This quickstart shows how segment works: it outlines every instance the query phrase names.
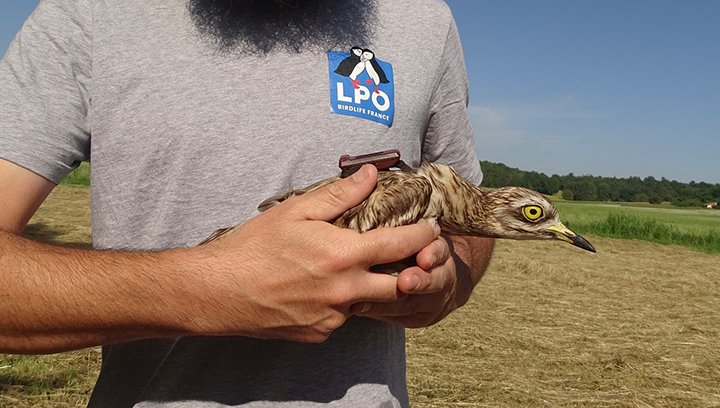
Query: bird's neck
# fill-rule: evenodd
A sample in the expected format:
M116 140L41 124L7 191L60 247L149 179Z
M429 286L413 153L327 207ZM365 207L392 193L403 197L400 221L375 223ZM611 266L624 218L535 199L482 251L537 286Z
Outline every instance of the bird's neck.
M451 167L426 163L422 168L426 176L434 185L434 191L431 199L438 222L443 232L452 235L466 235L490 237L498 236L495 230L495 223L488 219L493 216L486 210L486 199L484 191L460 176Z

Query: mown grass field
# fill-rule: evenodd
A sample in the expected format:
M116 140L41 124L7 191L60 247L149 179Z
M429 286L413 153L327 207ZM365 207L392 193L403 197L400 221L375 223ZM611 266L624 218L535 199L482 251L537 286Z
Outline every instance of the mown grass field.
M720 255L701 252L677 245L661 245L640 240L609 239L584 231L583 226L606 219L610 210L653 219L700 235L712 230L719 211L670 210L609 207L603 204L559 203L562 219L589 239L599 251L595 255L560 242L532 242L498 241L492 265L467 305L433 327L407 331L408 381L412 407L720 407ZM94 349L48 356L0 356L0 407L73 407L85 405L100 367L100 352ZM59 186L31 221L27 233L33 239L86 248L90 236L87 186Z

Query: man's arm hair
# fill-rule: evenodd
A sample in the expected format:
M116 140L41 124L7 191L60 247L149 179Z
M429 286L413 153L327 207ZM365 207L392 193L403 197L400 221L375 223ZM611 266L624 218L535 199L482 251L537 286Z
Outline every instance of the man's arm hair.
M188 281L179 277L179 269L174 268L174 258L167 253L119 253L68 249L37 243L0 230L0 316L0 352L15 353L51 353L142 338L171 336L190 333L184 327L182 311L176 299L188 298L184 288Z
M66 249L30 241L19 236L28 221L54 187L53 183L30 171L0 158L0 277L0 351L15 353L43 353L60 351L154 335L169 335L182 333L168 313L160 291L148 293L148 289L160 284L181 292L181 282L173 282L169 273L172 263L160 262L161 254L126 254ZM144 316L141 310L150 308L164 311L154 317Z
M0 220L0 352L19 353L49 353L139 339L191 335L236 335L310 342L322 342L351 315L351 306L361 300L392 302L406 296L397 290L397 277L369 272L372 265L397 261L412 255L436 239L440 231L427 223L375 230L362 234L325 223L362 201L375 187L377 172L372 166L366 166L353 176L311 193L292 199L249 220L231 235L203 246L154 252L89 251L56 247L27 240L17 235L51 188L47 183L5 163L0 170L0 214L14 214Z

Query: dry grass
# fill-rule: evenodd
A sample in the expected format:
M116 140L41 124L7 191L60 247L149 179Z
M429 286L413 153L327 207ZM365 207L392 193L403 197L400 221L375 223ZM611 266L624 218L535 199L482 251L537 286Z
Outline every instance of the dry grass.
M63 185L56 187L27 225L23 235L27 238L56 245L87 249L91 248L90 199L88 187L79 185Z
M720 337L720 295L720 256L699 253L682 247L660 245L637 241L592 238L598 254L589 254L563 244L551 245L541 242L499 241L493 264L468 305L434 327L408 333L408 379L415 407L451 407L455 406L500 407L555 406L574 407L720 407Z
M34 407L57 408L82 407L86 406L99 371L100 365L100 348L93 348L67 353L44 356L26 356L0 355L0 370L0 408L25 408Z
M468 304L434 327L408 331L408 381L412 407L720 407L720 295L720 257L675 246L664 246L645 242L589 237L599 252L594 255L562 243L499 241L492 266ZM98 348L52 356L32 357L0 355L0 407L84 407L100 366ZM87 246L90 237L86 187L60 186L31 221L28 236L74 246Z

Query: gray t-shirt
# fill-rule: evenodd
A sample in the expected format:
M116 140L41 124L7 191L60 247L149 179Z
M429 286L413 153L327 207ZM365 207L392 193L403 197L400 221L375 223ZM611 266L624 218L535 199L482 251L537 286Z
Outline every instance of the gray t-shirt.
M341 49L299 54L279 52L262 57L219 56L198 37L183 2L72 0L43 0L10 46L0 65L0 156L57 183L81 161L91 159L93 245L96 249L142 251L194 246L217 228L233 225L257 215L256 205L265 198L336 174L340 154L359 154L397 148L411 167L425 161L449 164L477 184L483 178L474 152L472 132L467 114L467 79L457 30L448 6L437 0L379 0L375 35L371 44L349 44ZM235 337L200 337L140 341L103 347L102 372L90 403L90 407L408 407L405 379L404 330L400 327L364 318L351 318L322 345ZM356 45L369 50L378 64L359 65L350 48Z

